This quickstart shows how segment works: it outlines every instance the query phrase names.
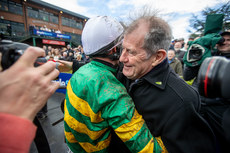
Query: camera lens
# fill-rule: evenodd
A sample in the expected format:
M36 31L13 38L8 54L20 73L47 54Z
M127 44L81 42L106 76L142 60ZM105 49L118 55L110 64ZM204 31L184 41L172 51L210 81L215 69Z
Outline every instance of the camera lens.
M191 54L192 58L196 59L200 59L202 56L202 50L196 47L196 49L195 47L192 51L191 49Z
M201 46L198 44L193 44L188 51L188 61L191 62L197 61L201 59L205 51L205 49Z
M206 97L210 98L221 97L229 99L230 97L229 91L230 75L229 70L230 72L230 61L224 57L216 56L212 56L214 57L207 58L205 59L200 68L198 75L198 87L200 94Z

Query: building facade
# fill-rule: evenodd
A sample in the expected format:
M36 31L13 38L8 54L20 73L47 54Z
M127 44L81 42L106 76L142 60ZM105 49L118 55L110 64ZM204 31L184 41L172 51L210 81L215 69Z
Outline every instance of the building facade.
M81 44L81 33L86 21L88 20L88 17L78 14L56 6L47 3L39 0L0 0L0 33L4 35L7 38L16 41L24 42L34 46L38 46L40 47L45 44L53 45L62 46L69 44L76 46Z

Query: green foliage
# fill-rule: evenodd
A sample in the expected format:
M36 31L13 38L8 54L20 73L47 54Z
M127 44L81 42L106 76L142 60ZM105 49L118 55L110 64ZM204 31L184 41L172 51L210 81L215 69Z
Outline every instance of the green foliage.
M223 27L223 31L230 29L230 1L227 2L223 4L219 5L219 7L215 8L204 8L206 9L202 10L201 15L197 15L193 14L191 19L189 20L190 24L190 28L191 27L196 30L191 36L195 34L196 33L201 33L201 35L204 31L205 23L207 15L214 14L224 14Z

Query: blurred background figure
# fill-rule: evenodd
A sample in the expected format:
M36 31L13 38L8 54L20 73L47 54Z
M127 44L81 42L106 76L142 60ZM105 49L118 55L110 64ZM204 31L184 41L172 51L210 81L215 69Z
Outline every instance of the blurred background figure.
M175 54L175 55L180 62L181 62L183 68L183 59L185 52L186 51L182 50L182 46L181 42L176 42L174 46Z
M171 68L181 77L183 76L182 64L181 63L175 56L175 51L173 50L168 50L167 56L168 58L168 62Z

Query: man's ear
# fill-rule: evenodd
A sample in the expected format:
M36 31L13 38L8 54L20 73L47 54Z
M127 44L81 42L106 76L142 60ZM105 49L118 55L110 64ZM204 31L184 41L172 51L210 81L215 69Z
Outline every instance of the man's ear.
M112 48L108 54L109 55L110 55L117 52L117 50L115 46L114 48Z
M167 56L167 54L166 50L162 49L159 49L161 50L158 50L156 54L155 54L153 59L152 60L152 67L154 67L161 63Z

